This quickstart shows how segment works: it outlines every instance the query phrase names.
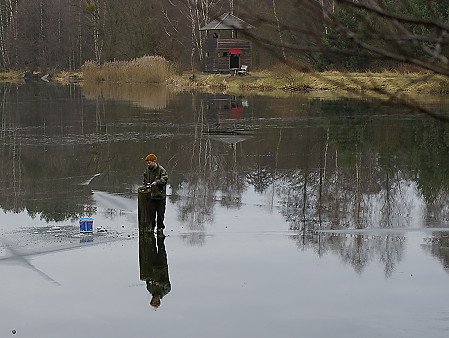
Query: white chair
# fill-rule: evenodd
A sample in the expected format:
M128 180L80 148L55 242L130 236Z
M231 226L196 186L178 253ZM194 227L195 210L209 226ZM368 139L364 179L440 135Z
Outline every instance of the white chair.
M248 70L248 66L246 65L241 65L240 69L238 70L237 74L242 75L244 75L249 74Z

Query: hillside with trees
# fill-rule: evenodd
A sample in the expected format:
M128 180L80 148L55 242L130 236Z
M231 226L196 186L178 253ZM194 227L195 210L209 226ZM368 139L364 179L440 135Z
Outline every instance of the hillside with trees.
M205 36L200 28L224 12L230 12L254 26L245 33L253 44L253 66L259 70L280 62L290 63L303 70L336 70L359 71L408 70L404 65L412 65L411 69L426 69L438 74L448 75L448 63L447 59L449 0L256 0L169 0L165 1L147 0L0 0L0 69L4 71L24 69L46 71L79 69L87 60L99 64L112 61L130 60L146 55L159 55L190 68L192 62L197 69L202 69L202 48Z

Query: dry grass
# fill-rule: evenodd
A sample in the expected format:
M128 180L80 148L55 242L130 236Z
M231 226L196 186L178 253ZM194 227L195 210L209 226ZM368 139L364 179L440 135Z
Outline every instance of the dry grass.
M143 83L147 84L152 83L165 83L176 74L176 67L164 58L160 56L144 56L139 58L128 61L119 61L109 62L99 66L95 63L91 61L86 62L82 67L83 79L87 81L94 81L98 82L102 81L132 83Z
M161 57L153 56L146 56L129 62L111 62L100 67L91 62L86 62L79 77L89 81L106 81L122 83L161 83L168 84L175 88L199 89L209 91L216 91L232 93L239 93L251 91L268 94L270 92L285 93L310 91L355 92L369 92L373 93L390 92L398 92L440 94L449 94L449 81L447 77L409 68L393 71L354 73L333 71L323 72L315 72L305 66L302 72L282 64L276 65L267 70L250 72L250 75L240 76L234 76L227 74L213 74L197 73L193 79L190 73L179 74L177 68Z
M408 73L390 72L374 73L370 72L362 73L348 73L333 71L319 73L317 72L306 72L292 71L286 68L278 68L257 72L252 72L251 75L243 76L234 76L219 74L197 76L194 81L190 81L190 86L196 87L224 89L228 91L250 90L261 91L269 91L280 90L288 92L321 91L330 91L381 92L381 91L392 92L441 93L449 93L449 81L446 77L422 72L418 73ZM187 80L187 74L183 77Z
M11 71L9 72L1 72L0 75L0 81L11 82L23 82L23 76L25 72L23 71Z

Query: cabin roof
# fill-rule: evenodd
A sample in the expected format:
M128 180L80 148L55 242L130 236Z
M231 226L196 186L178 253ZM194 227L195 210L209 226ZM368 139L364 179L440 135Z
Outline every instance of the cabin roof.
M219 17L199 29L203 31L206 30L242 30L252 28L254 27L237 17L230 13L224 13Z

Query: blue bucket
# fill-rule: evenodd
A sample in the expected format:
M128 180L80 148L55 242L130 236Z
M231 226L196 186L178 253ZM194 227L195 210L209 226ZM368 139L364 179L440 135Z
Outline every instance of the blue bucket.
M80 228L80 232L85 233L89 233L93 232L93 218L81 218L79 221Z

